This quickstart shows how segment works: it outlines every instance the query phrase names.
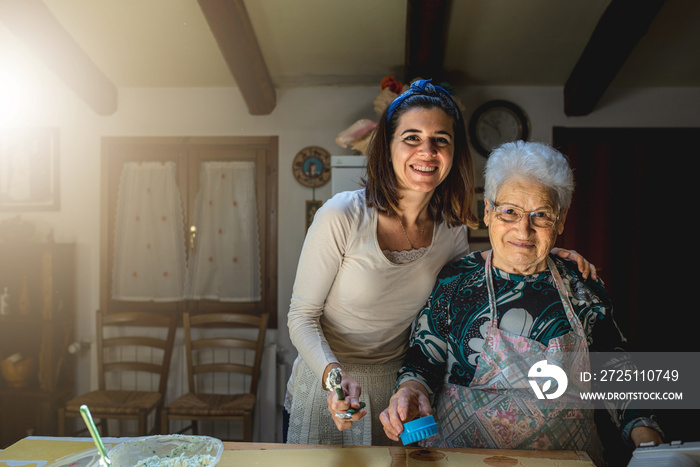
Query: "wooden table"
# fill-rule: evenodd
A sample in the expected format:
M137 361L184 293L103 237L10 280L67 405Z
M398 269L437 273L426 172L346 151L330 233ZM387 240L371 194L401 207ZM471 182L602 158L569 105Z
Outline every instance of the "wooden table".
M590 467L594 465L585 452L573 451L499 450L477 449L447 449L408 447L373 447L300 445L265 443L224 442L224 452L218 465L222 467L253 465L265 466L306 467L344 466L357 467L407 467L480 466L495 467L534 466ZM49 462L75 452L79 452L94 447L91 438L27 437L0 452L0 467L43 467ZM126 438L105 438L105 443L108 447Z
M263 443L224 442L225 455L221 457L224 462L226 452L240 450L248 451L261 450L291 450L295 449L310 450L322 450L339 449L351 451L357 449L366 450L389 451L391 458L391 467L403 467L409 465L436 467L456 465L466 465L499 467L520 466L528 460L532 460L532 465L547 466L560 466L569 465L573 467L594 466L587 453L582 451L513 450L499 449L422 448L413 446L401 447L403 446L389 447L374 446L370 447L314 445L302 445ZM471 454L475 458L466 463L460 461L463 459L453 459L453 464L449 458L461 454ZM357 464L350 462L342 464L347 466L362 467L361 463Z

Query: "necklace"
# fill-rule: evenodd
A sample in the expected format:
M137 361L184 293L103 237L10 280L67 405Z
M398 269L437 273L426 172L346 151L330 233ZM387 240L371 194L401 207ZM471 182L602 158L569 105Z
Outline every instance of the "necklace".
M408 243L411 250L415 250L415 249L411 242L409 237L408 236L405 228L403 222L398 214L396 214L397 219L398 219L402 229L404 235ZM420 237L422 238L425 228L425 222L420 232Z

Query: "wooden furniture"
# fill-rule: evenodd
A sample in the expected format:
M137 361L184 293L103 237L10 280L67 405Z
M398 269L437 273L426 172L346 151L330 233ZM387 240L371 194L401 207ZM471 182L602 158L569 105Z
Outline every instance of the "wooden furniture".
M198 435L197 420L243 421L243 441L252 440L252 419L255 407L261 360L268 319L268 313L257 315L234 313L184 313L183 318L188 374L188 392L166 406L162 412L161 433L169 433L170 420L188 420L192 422L192 432ZM247 387L242 392L222 394L212 393L207 387L209 376L217 373L228 375L232 373L248 376ZM245 335L236 336L229 330L251 328L258 332L252 337Z
M81 417L79 409L82 404L87 405L94 419L138 419L138 435L148 435L147 418L149 414L155 413L155 429L164 401L177 321L174 316L148 312L122 312L108 313L97 311L97 357L98 389L69 400L58 412L59 436L65 435L65 419ZM145 374L149 377L158 377L158 390L111 390L109 383L125 373L130 375ZM138 356L144 348L148 350L157 363L139 361ZM160 327L163 337L156 337L155 327ZM107 435L107 423L102 423L102 435ZM122 388L122 380L116 383Z
M373 451L377 454L388 453L387 465L394 467L439 465L444 467L455 466L482 466L486 467L534 465L541 467L566 465L572 467L596 467L585 451L525 450L459 448L422 448L415 445L386 447L380 446L305 445L301 444L229 442L224 442L224 453L218 465L223 466L241 465L241 459L233 455L233 451L267 451L270 455L256 455L255 465L274 467L282 463L287 467L314 465L376 465L381 462L370 463L377 458L373 456L362 456L363 452ZM312 458L314 451L322 451L327 453L331 450L344 450L342 457L332 456L331 462L324 463L322 458ZM470 455L466 460L459 454ZM294 455L298 449L300 455Z
M8 307L0 318L0 360L17 354L34 361L34 368L29 378L17 387L13 387L10 381L0 376L0 449L30 434L41 435L56 435L56 408L69 398L74 389L74 362L68 355L67 348L73 340L75 280L75 245L69 244L17 242L13 243L0 243L0 294L6 287L9 294Z
M536 465L540 467L565 465L571 467L595 467L585 451L523 450L454 448L421 448L413 446L343 446L232 442L224 442L224 451L218 465L222 467L246 465L271 466L285 465L289 467L314 465L373 466L399 467L412 466L481 466L486 467ZM0 465L24 465L30 463L50 462L71 454L83 452L95 446L89 438L25 438L0 453ZM128 438L105 438L105 444L108 450L112 445Z

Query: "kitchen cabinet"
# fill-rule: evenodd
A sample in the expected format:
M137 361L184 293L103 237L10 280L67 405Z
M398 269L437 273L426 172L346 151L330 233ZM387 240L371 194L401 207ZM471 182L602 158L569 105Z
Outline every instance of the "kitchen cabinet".
M74 326L75 264L75 245L69 244L20 242L0 243L0 291L8 290L7 306L0 317L0 360L17 360L13 366L6 361L2 361L3 371L0 380L0 447L5 447L28 435L56 435L56 410L74 391L74 363L67 349L73 340ZM16 369L28 365L29 369L25 378L14 377L10 366Z

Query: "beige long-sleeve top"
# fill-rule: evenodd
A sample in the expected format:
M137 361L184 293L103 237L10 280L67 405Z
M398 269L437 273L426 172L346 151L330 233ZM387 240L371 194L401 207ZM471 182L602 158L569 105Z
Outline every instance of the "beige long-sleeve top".
M410 263L398 264L390 262L380 248L377 238L378 213L376 209L367 207L364 190L339 193L329 200L316 212L314 220L307 233L298 265L288 317L288 325L292 342L305 362L311 367L320 382L326 365L333 362L367 364L378 364L401 360L407 350L411 324L428 298L438 272L445 264L466 254L468 249L466 226L451 228L443 223L435 225L431 244L420 258ZM287 387L293 392L294 373Z

